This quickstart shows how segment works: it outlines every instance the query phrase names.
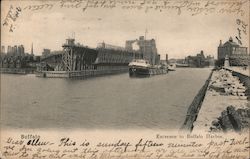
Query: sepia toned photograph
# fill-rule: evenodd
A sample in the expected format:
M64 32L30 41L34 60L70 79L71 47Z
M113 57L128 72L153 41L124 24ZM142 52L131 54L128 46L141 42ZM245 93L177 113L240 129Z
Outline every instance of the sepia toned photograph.
M192 159L203 158L249 158L250 95L249 12L249 0L108 0L2 0L1 5L1 13L0 100L0 126L1 130L0 141L0 159L11 159L22 158L27 159L58 158L123 159L130 158L147 159L188 158Z

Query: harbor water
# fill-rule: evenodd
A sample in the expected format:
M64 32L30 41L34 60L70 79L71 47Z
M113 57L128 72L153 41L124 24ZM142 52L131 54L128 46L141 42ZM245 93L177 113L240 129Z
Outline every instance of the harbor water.
M208 77L211 70L210 68L179 68L175 71L169 72L168 74L155 76L148 78L130 78L128 73L123 74L99 77L82 80L76 80L60 78L39 78L32 74L28 75L21 75L1 74L1 124L4 129L12 128L16 129L20 128L41 129L135 129L179 129L182 125L186 117L186 113L189 106L193 99Z

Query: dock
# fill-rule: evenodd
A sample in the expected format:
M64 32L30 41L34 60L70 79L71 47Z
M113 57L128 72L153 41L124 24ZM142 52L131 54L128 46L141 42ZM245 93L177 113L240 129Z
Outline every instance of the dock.
M0 68L0 73L7 74L17 74L24 75L30 73L34 73L34 70L36 69L32 68Z
M92 77L102 76L107 75L123 73L129 72L127 68L120 69L122 68L112 68L114 69L97 70L91 70L73 71L45 71L37 72L36 75L38 77L56 78L74 78L81 79Z

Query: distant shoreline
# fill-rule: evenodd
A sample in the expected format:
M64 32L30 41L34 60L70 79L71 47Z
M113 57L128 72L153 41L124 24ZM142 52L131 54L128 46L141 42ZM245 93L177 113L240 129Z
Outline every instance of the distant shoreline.
M35 73L36 68L35 70L35 68L0 68L0 73L3 74L31 74Z

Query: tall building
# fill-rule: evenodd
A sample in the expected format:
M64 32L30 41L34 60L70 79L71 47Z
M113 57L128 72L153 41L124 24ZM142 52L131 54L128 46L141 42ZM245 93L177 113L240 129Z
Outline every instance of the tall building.
M5 53L5 46L1 46L1 53Z
M51 51L50 49L43 49L42 56L44 57L48 57L46 56L50 55Z
M126 50L132 50L133 46L132 46L135 41L136 41L139 47L140 52L143 54L143 59L148 60L150 64L155 65L155 64L159 64L159 58L160 58L157 52L156 44L154 39L151 39L147 40L143 37L145 36L141 36L140 35L139 40L130 40L126 41L126 47L125 45Z
M20 56L24 56L25 55L24 46L23 45L19 45L17 49L17 55Z
M140 36L139 39L138 44L142 53L143 53L143 58L149 61L151 63L149 64L155 65L156 63L156 59L158 55L157 54L157 50L155 40L153 39L148 40L144 39L144 36Z
M13 47L9 46L7 48L7 54L11 54L12 52L12 48Z
M13 54L16 55L17 55L18 49L17 45L14 45L13 50Z

